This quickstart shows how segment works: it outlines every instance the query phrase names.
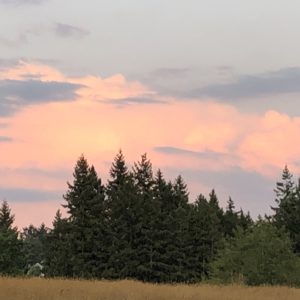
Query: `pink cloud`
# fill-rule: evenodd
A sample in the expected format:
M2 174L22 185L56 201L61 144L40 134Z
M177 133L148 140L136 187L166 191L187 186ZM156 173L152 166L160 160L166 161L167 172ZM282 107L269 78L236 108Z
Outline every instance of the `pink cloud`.
M137 160L141 154L147 151L155 167L166 168L172 167L216 171L239 167L247 171L255 171L266 176L275 177L286 162L299 172L298 158L300 151L300 144L298 137L300 130L300 118L293 118L275 111L269 111L263 115L241 112L231 105L218 103L213 100L188 102L182 99L165 98L138 82L131 82L118 74L109 78L90 76L74 78L66 76L54 68L38 64L22 63L18 66L0 73L0 79L24 80L25 75L37 76L43 81L54 81L80 84L85 86L77 91L78 99L72 102L45 103L28 106L6 120L9 126L0 129L0 134L11 137L14 141L0 144L0 165L5 172L0 173L1 186L29 188L37 188L45 190L57 190L65 187L65 180L45 175L32 174L20 171L32 168L50 170L65 169L71 173L76 160L81 153L85 154L90 162L94 164L101 175L106 178L109 165L119 148L122 148L129 163ZM20 225L52 219L59 202L51 202L28 204L14 203L12 208ZM106 104L105 101L121 101L125 98L145 96L166 100L169 104L133 105L126 105L121 108ZM223 159L208 158L204 156L175 154L171 155L160 153L152 149L159 146L174 147L200 153L207 152L224 154ZM31 210L27 217L24 213L25 206Z

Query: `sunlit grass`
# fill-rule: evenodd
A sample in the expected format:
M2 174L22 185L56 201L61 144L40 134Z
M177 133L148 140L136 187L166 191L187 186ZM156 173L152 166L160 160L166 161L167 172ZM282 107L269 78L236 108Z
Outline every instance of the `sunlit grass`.
M112 282L106 281L90 281L68 280L58 279L54 280L42 279L28 279L0 278L0 300L55 300L59 299L78 300L184 300L247 300L276 300L280 299L289 300L300 300L300 289L284 287L248 287L235 285L231 286L197 285L163 285L147 284L131 281L116 281Z

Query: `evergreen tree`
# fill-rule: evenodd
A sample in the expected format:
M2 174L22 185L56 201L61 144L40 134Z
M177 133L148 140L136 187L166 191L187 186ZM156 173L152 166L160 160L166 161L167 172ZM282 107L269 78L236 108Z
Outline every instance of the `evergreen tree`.
M0 210L0 275L18 275L22 274L24 266L24 261L22 253L22 241L18 237L18 231L16 227L13 227L14 217L11 213L11 211L7 202L3 200Z
M224 236L227 237L231 237L233 236L235 231L240 224L239 216L237 212L235 212L235 206L233 201L230 196L228 200L226 210L223 217L223 228Z
M69 214L70 230L71 262L73 266L73 277L83 277L88 278L101 276L101 272L105 262L101 259L103 255L99 250L103 248L101 243L105 243L101 232L104 228L101 228L105 221L105 199L104 188L93 166L89 166L87 161L83 155L78 159L75 167L73 184L68 183L68 190L64 197L67 203L64 207L66 207Z
M189 227L188 236L189 234L188 242L189 252L187 256L189 271L188 277L190 282L197 282L208 277L209 273L209 265L215 257L217 252L222 247L222 238L223 234L221 228L222 219L220 217L221 210L218 204L217 198L214 192L210 194L210 202L204 196L200 194L192 207L189 218Z
M244 230L246 230L251 227L254 223L251 217L249 212L246 214L244 213L242 209L239 212L239 218L238 222L239 227L240 227Z
M136 271L135 277L140 280L147 281L152 281L154 277L153 260L155 249L155 229L157 218L157 212L154 201L154 180L153 176L152 165L146 154L144 154L139 162L135 163L133 169L133 176L137 193L137 197L134 208L133 207L136 218L135 230L134 247L137 256L138 264Z
M296 185L293 180L293 176L286 165L282 174L282 181L276 183L276 190L275 188L276 197L275 201L278 207L272 207L274 214L273 218L275 225L279 228L285 228L289 234L293 242L294 250L298 253L300 253L300 194L300 184Z
M282 181L277 182L276 185L276 189L274 190L276 194L276 198L275 201L277 205L277 207L271 207L275 214L274 215L274 220L277 226L281 227L286 225L287 219L289 219L290 209L291 209L291 205L294 201L295 195L295 184L293 180L293 176L290 172L287 166L285 166L282 173Z
M48 249L48 243L47 245L48 235L50 230L46 227L43 222L40 227L36 228L35 226L31 225L23 229L21 236L23 241L23 249L24 257L26 264L26 271L28 271L31 267L37 263L44 265Z
M189 194L185 182L180 174L175 180L173 187L173 191L174 202L176 203L176 207L173 213L174 213L173 223L175 233L174 242L175 246L174 261L176 268L174 276L174 280L178 282L189 282L188 274L188 270L189 266L187 263L187 256L189 251L187 242L188 236L188 219L190 210L189 199Z
M62 218L61 210L58 210L53 221L53 228L48 235L48 243L49 251L46 252L46 264L45 262L46 271L45 269L47 275L53 277L73 277L73 266L71 260L72 255L74 255L71 250L71 224L67 218Z
M137 191L134 182L133 175L128 171L122 151L120 150L115 158L110 171L110 179L106 188L108 205L109 231L110 235L109 240L110 245L109 250L110 256L108 260L108 265L105 273L105 277L110 278L134 278L139 263L136 256L136 252L134 248L134 242L136 234L136 224L140 221L135 211L137 198Z

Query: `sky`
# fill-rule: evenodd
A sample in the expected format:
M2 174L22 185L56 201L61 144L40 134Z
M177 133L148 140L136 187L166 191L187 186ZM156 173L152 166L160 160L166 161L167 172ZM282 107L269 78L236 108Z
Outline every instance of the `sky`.
M161 169L167 179L173 180L178 174L182 175L189 187L191 202L201 193L207 195L214 188L224 208L230 195L238 208L242 208L256 218L258 214L270 213L270 206L274 204L274 188L286 163L297 181L300 171L300 55L300 37L299 1L267 0L242 1L238 0L159 0L88 0L84 1L64 0L0 0L0 200L7 200L15 216L15 223L19 228L43 222L50 227L56 211L64 202L62 195L67 191L67 181L72 182L72 172L77 159L83 153L90 164L94 165L103 182L107 182L109 169L118 150L122 149L129 167L146 152L153 164L154 170Z

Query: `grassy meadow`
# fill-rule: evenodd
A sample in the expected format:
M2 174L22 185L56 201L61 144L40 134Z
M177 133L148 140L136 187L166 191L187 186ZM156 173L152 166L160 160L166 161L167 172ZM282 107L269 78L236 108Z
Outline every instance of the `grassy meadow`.
M258 300L277 300L281 299L288 300L300 300L300 289L284 287L254 287L236 286L190 285L159 285L147 284L131 281L118 281L113 282L105 281L85 281L67 280L29 279L0 278L0 300L57 300L61 299L72 300L184 300Z

